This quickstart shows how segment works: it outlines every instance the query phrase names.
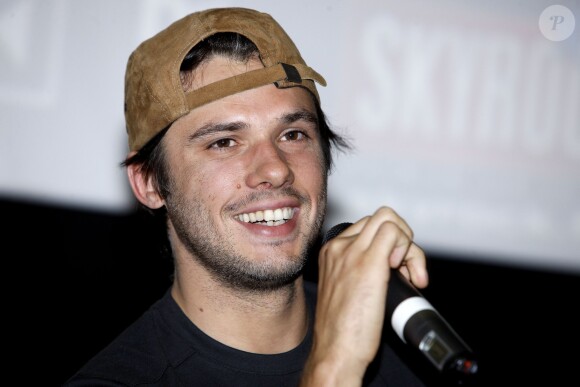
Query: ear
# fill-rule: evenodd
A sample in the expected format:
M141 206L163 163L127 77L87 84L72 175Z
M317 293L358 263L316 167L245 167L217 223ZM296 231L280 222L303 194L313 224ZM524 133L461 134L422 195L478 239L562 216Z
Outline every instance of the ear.
M164 201L155 188L151 177L146 178L143 173L140 167L133 164L126 167L129 181L133 192L138 201L144 205L152 209L158 209L164 205Z

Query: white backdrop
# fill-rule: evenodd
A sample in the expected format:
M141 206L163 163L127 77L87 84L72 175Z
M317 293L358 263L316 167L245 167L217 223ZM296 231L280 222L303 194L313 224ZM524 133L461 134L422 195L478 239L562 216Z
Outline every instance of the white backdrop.
M123 80L127 56L141 42L184 14L203 8L234 5L257 8L272 14L292 36L308 63L327 78L328 86L320 89L323 107L336 129L353 140L355 152L339 156L330 183L331 212L326 225L355 220L383 205L393 206L414 228L417 242L425 248L447 252L463 259L489 259L497 263L580 272L580 19L579 1L496 1L459 0L443 1L295 0L291 2L260 0L232 1L142 0L2 0L0 7L0 196L116 213L128 212L132 202L121 163L127 149L123 118Z

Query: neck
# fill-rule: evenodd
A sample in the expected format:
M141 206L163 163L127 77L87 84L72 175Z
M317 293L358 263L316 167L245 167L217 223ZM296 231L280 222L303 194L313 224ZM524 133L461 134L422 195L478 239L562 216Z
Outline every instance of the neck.
M303 281L301 277L292 283L279 289L264 291L247 291L226 287L214 280L204 268L190 261L186 270L177 270L172 290L172 295L178 304L193 323L205 333L216 340L231 347L253 353L269 354L286 352L296 347L305 337L308 327L308 314L303 286Z

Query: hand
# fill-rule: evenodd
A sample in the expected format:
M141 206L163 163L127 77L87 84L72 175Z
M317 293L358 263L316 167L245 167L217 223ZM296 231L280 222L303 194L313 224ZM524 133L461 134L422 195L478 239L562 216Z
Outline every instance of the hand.
M424 252L413 241L413 232L403 219L391 208L381 207L371 216L365 217L353 224L323 246L319 254L319 271L318 294L313 348L305 368L302 385L314 385L353 386L360 385L367 367L376 355L378 350L385 316L386 298L391 268L397 268L418 288L426 288L428 281Z

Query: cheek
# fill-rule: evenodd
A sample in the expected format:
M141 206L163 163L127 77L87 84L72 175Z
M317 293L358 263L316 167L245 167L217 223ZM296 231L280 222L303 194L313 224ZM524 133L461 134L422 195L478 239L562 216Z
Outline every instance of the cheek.
M324 172L318 171L320 172L316 174L311 177L313 183L312 188L312 190L316 192L312 194L318 200L316 201L325 200L326 196L326 180Z
M206 167L193 173L192 178L190 183L194 190L200 198L213 202L222 197L229 195L242 187L241 183L243 180L239 173L241 167L238 165L226 165L219 163L212 165L212 163L206 164Z
M326 182L326 174L322 154L314 153L308 157L297 160L294 170L295 175L298 175L303 184L309 187L310 189L314 189L318 191L324 189Z
M321 150L317 149L311 149L307 152L305 152L299 156L301 157L296 158L296 164L307 170L309 174L313 175L321 176L321 178L325 176L324 157Z

